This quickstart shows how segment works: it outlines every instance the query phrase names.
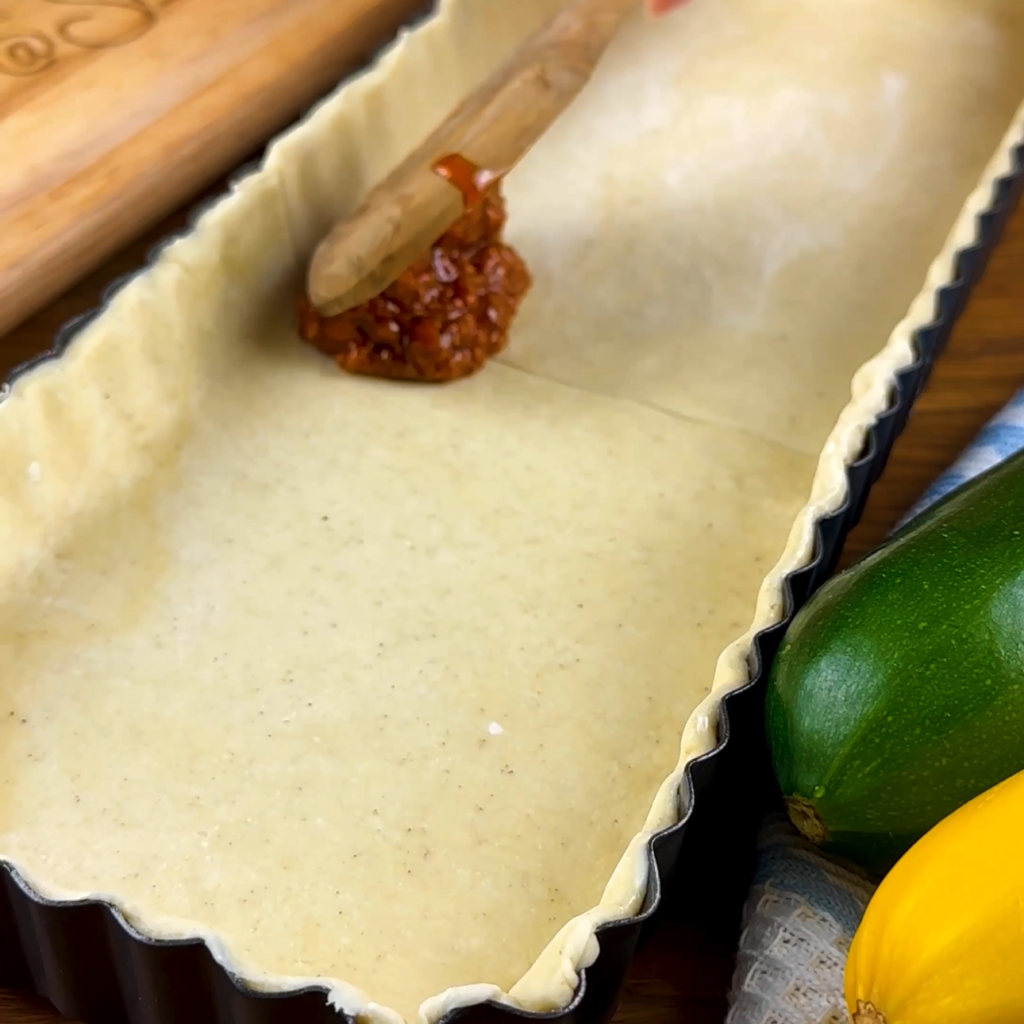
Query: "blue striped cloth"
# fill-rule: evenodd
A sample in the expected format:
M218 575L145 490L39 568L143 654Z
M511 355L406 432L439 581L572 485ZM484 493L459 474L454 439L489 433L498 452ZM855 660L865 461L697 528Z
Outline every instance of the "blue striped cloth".
M1024 448L1024 390L1017 393L998 415L986 425L953 465L928 488L923 496L898 525L902 526L926 508L962 484Z
M825 857L780 814L765 821L758 840L758 859L754 880L745 908L727 1024L848 1024L842 996L843 968L850 943L874 889L874 883L856 868ZM908 521L960 485L1024 448L1024 389L982 430L946 473L934 482L899 525Z

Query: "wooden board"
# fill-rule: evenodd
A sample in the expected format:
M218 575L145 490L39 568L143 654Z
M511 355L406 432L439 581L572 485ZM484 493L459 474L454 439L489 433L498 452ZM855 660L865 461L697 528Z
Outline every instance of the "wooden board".
M291 121L424 4L424 0L41 0L0 0L0 287L0 333L21 321L236 163L258 143Z
M873 547L929 484L957 455L977 431L1024 382L1024 207L1011 224L912 417L909 426L896 445L887 470L872 492L862 523L846 543L844 562ZM655 922L633 964L614 1024L720 1024L724 1018L736 935L728 922L696 921L671 908ZM0 378L14 365L47 348L55 330L69 318L94 306L106 281L139 266L150 244L185 224L185 212L181 210L5 338L0 338ZM0 989L0 1024L58 1024L62 1019L40 1000Z

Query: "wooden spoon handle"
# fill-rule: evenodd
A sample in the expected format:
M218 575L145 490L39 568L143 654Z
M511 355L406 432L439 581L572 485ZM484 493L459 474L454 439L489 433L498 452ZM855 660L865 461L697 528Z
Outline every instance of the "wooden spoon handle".
M514 166L587 83L598 61L626 17L639 6L639 0L574 0L520 46L511 59L462 102L414 152L372 189L351 217L334 228L318 248L311 263L307 285L310 300L324 315L332 315L362 303L383 291L462 214L462 195L433 170L439 159L456 153L485 169L504 172Z

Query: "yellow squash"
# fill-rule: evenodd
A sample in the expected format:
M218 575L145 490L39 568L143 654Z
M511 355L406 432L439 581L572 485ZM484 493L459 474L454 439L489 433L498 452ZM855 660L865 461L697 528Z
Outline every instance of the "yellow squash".
M1022 1024L1024 1020L1024 771L974 799L941 822L910 849L885 878L870 903L852 944L845 974L845 998L854 1024Z

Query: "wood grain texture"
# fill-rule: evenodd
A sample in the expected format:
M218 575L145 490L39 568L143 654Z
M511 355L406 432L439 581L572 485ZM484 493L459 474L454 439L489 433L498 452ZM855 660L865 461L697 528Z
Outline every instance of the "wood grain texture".
M0 9L0 177L0 333L24 319L233 165L256 144L292 120L424 4L424 0L106 0L101 4L75 0L3 0Z
M947 466L981 426L1024 382L1024 207L1014 218L912 417L868 503L862 523L848 540L844 559L849 560L875 545L936 475ZM648 928L633 964L614 1024L721 1024L724 1017L736 935L729 926L692 918L678 909L681 899L668 901L668 910ZM150 244L185 224L185 212L179 212L107 263L58 300L0 340L0 376L13 365L47 348L56 329L68 319L95 306L107 281L140 265ZM0 990L0 1024L55 1024L62 1019L38 999Z

